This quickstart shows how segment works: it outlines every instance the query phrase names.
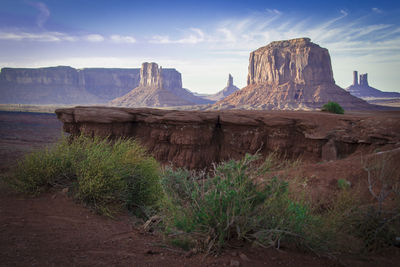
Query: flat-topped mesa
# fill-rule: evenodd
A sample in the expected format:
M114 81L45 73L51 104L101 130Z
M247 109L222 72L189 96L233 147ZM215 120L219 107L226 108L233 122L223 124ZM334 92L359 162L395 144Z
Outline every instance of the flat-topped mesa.
M117 97L124 95L139 84L140 68L123 69L119 68L89 68L77 69L66 66L58 66L56 67L34 68L2 68L0 74L0 103L19 104L94 104L106 103Z
M142 64L140 72L140 82L139 86L146 87L164 88L169 90L177 88L182 88L182 79L180 73L174 69L164 69L161 67L159 67L157 63L150 63L146 62Z
M328 50L316 44L311 42L309 38L299 38L296 39L272 42L266 46L260 48L250 54L249 64L248 85L266 83L272 85L280 85L289 82L293 82L297 84L310 85L316 85L324 83L335 83L331 66L331 62Z
M291 40L275 41L250 53L248 80L248 85L240 90L214 104L211 109L230 109L234 108L247 109L286 110L312 110L319 109L325 104L331 101L337 102L346 110L366 110L376 108L364 101L353 96L335 84L331 64L330 56L327 49L311 42L309 38L301 38Z

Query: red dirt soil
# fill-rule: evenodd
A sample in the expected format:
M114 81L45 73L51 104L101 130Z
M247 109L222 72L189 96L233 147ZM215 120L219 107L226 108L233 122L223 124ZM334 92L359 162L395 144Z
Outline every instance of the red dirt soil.
M247 245L243 247L227 249L222 255L215 257L202 254L190 255L186 251L171 246L162 239L160 235L144 232L136 225L137 219L126 214L122 214L113 219L95 214L81 204L74 201L68 194L57 191L46 193L36 198L32 198L12 192L0 179L0 266L165 266L328 266L337 266L343 264L354 266L396 266L400 260L399 249L392 249L383 254L367 257L342 257L338 260L317 257L316 255L287 248L279 250L273 249L254 248ZM0 163L1 179L9 171L11 166L27 152L54 143L61 135L61 123L57 120L55 115L43 114L0 112Z

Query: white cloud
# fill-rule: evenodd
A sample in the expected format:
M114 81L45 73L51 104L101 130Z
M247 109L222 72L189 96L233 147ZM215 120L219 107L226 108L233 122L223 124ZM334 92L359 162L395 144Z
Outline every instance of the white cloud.
M380 9L375 7L371 9L373 10L372 11L379 14L382 14L384 12Z
M104 41L104 37L102 35L98 34L88 34L90 35L86 35L85 38L87 41L92 42L100 42Z
M0 31L0 40L22 41L25 40L32 41L51 42L68 41L72 42L77 40L77 37L58 32L43 32L37 33L25 32L17 31L13 32L5 31Z
M196 44L201 43L205 41L205 35L203 31L201 29L197 28L189 28L186 32L184 37L179 39L172 39L167 35L156 35L151 38L149 42L151 43L160 44Z
M134 37L130 36L123 36L116 34L112 35L111 34L110 39L111 41L117 43L136 43L136 39Z
M340 10L340 12L343 16L347 16L348 14L348 12L344 10Z
M216 24L214 30L190 29L184 31L186 35L180 39L174 39L167 35L154 37L150 42L162 44L180 43L189 44L197 44L198 53L203 53L204 57L211 56L212 62L225 67L225 71L236 73L238 85L243 85L247 72L242 70L247 67L248 57L250 52L273 41L303 37L310 37L313 42L329 49L336 81L342 86L347 86L353 69L357 69L361 71L381 74L386 64L391 69L400 69L400 27L391 24L375 23L371 19L372 13L359 15L351 14L345 10L340 10L335 16L316 21L311 18L289 16L281 12L276 12L272 10L267 10L263 13L255 13L249 16L222 21ZM376 75L374 79L377 88L385 90L400 90L395 83L390 84ZM217 74L225 77L223 68L216 68L213 74L207 73L207 79L217 80ZM197 80L197 84L193 83L188 87L195 90L203 81ZM229 59L236 59L238 63L228 65L223 62ZM186 70L187 78L195 75ZM193 68L182 66L182 70ZM205 67L196 73L204 72ZM192 65L198 66L198 61L192 59L197 63Z
M37 24L41 29L43 26L50 16L50 11L44 2L29 2L29 4L33 6L37 9L38 9L39 13L37 17Z
M81 40L92 42L101 42L105 40L103 36L99 34L92 34L77 36L79 35L70 35L65 33L57 32L46 31L40 32L32 32L22 31L19 29L15 29L11 31L0 30L0 40L19 41L29 41L52 42L57 42L64 41L73 42ZM136 39L131 36L124 36L115 34L110 36L110 41L117 43L135 43Z
M281 15L282 13L282 12L276 9L266 9L266 11L272 14Z

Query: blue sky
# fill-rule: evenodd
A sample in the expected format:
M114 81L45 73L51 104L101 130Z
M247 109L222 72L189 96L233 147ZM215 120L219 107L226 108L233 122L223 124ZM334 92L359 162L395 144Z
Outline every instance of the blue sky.
M86 67L111 67L138 68L144 61L153 61L164 67L175 68L182 73L184 87L196 92L212 93L222 89L226 84L228 73L232 73L237 87L244 87L246 83L249 53L254 50L272 41L302 37L308 37L321 46L329 49L336 83L344 88L351 84L353 70L369 74L369 84L383 91L400 91L400 1L290 1L226 1L173 1L67 0L0 0L0 67L37 67L67 65L79 68Z

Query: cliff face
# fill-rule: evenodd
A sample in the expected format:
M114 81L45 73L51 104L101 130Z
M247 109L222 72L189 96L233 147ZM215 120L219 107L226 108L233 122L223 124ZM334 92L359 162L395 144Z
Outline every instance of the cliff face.
M182 79L180 73L174 69L164 69L160 67L160 69L156 63L146 63L148 62L142 64L142 67L140 71L140 82L139 86L147 87L151 87L164 88L168 90L173 90L176 88L182 88Z
M360 74L360 83L358 83L358 72L354 70L353 75L353 84L345 89L354 96L364 99L379 98L400 98L400 93L396 92L384 92L370 86L369 87L368 80L368 75L367 73L363 74Z
M78 70L80 81L81 86L89 93L94 95L102 99L102 102L105 103L117 97L124 95L132 89L139 85L140 77L140 69L129 69L107 68L84 68L83 70Z
M0 103L7 103L34 104L68 104L91 103L104 103L116 97L123 95L139 84L139 69L109 69L95 68L77 69L61 66L59 67L39 68L35 69L21 68L2 68L0 75Z
M140 72L140 79L139 86L135 88L124 96L115 99L110 102L110 104L115 106L136 107L156 107L177 106L201 104L205 104L210 103L210 101L194 96L191 92L183 88L182 87L182 81L181 74L174 69L164 69L160 67L155 63L143 63Z
M209 167L212 163L232 159L240 159L247 153L253 153L257 151L264 156L273 151L283 153L290 157L302 156L302 160L315 162L344 158L355 153L371 151L377 148L382 149L392 149L400 145L400 125L398 121L399 114L393 112L371 117L367 114L354 116L346 115L336 115L319 112L275 112L236 110L203 112L197 111L177 111L154 109L140 109L107 107L78 107L56 110L58 118L63 122L65 131L74 135L100 136L113 138L124 137L133 137L140 141L157 160L167 164L171 162L178 167L198 168Z
M273 42L266 46L258 49L250 54L248 80L248 85L254 84L267 83L271 85L280 85L288 82L292 82L299 84L314 85L324 83L334 83L333 75L332 71L330 58L328 50L317 45L311 42L309 38L301 38L290 40Z
M21 69L15 68L3 68L1 71L0 82L4 82L25 85L64 85L79 86L79 80L77 70L70 67L59 66L61 67L55 67L34 69L22 68Z
M213 108L275 109L279 110L284 109L294 110L303 109L307 110L318 109L324 104L330 101L338 102L345 110L369 109L373 107L364 101L352 96L347 92L336 85L333 76L330 58L328 50L317 45L311 42L309 38L301 38L297 39L273 42L266 46L258 49L250 54L249 63L248 86L235 93L221 101L216 103Z

